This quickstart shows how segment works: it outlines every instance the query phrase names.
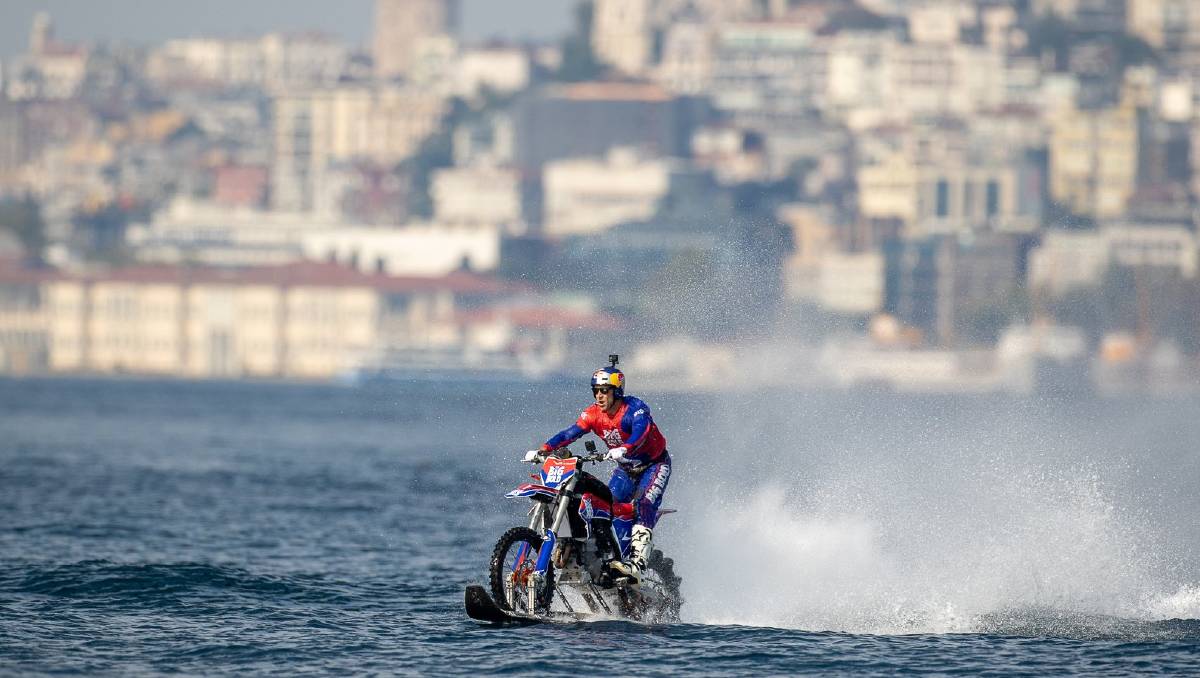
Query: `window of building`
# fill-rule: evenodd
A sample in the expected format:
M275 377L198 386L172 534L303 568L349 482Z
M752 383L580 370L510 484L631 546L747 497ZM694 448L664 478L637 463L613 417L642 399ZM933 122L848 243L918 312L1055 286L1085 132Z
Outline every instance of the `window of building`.
M947 180L943 179L939 179L936 185L936 215L943 218L949 216L949 184Z

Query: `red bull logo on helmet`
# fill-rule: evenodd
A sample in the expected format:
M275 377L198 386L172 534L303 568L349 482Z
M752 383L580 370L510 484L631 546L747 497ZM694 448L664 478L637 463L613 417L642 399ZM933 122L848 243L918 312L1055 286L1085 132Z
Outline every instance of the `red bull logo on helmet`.
M601 369L593 373L592 386L611 386L618 389L624 388L624 375L619 371L612 371Z

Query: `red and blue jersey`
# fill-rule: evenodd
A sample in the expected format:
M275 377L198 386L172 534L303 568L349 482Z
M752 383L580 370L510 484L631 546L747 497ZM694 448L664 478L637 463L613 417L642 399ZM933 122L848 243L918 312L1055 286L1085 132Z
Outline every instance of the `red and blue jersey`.
M652 418L649 407L637 397L624 396L620 405L612 415L605 412L596 404L592 404L582 412L575 423L549 439L544 445L549 449L557 449L572 443L590 431L602 439L609 449L624 446L628 450L625 456L627 466L638 467L658 462L666 456L666 440Z

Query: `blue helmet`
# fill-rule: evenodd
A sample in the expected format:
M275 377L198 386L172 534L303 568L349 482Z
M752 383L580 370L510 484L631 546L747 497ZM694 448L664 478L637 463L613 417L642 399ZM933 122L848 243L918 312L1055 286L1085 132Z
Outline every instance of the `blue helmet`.
M592 375L589 386L593 389L603 386L612 387L615 394L619 397L623 397L624 393L625 377L622 371L614 366L607 366L596 370Z

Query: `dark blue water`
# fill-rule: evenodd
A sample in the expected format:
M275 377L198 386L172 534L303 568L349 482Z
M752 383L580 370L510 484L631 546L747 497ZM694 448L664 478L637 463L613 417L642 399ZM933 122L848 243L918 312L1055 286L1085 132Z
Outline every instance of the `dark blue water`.
M654 627L616 622L498 629L473 623L461 612L463 586L483 580L492 543L506 527L523 522L523 505L499 497L526 472L513 458L576 416L587 391L426 385L363 389L284 385L48 380L0 380L0 673L12 675L476 674L715 674L941 673L1026 675L1200 672L1199 404L1192 401L1078 403L805 394L649 397L677 459L667 503L681 510L660 525L655 541L675 557L685 588L684 624Z

